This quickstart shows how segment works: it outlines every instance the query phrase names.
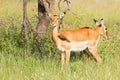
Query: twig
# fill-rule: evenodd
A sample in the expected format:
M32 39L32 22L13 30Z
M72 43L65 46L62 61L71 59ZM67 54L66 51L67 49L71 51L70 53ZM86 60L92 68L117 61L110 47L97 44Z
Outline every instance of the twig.
M63 11L65 12L70 11L73 15L78 16L82 16L86 14L77 14L73 11L71 10L70 5L71 2L68 0L64 0L65 3L66 1L67 6L67 10ZM59 10L61 10L60 3L62 0L59 0L58 5Z

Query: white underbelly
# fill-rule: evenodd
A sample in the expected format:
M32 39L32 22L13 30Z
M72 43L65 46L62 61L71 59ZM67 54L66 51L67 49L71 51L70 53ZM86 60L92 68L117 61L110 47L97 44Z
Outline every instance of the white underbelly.
M85 50L88 46L88 41L83 41L85 42L72 42L70 43L71 49L69 50L74 51L81 51Z

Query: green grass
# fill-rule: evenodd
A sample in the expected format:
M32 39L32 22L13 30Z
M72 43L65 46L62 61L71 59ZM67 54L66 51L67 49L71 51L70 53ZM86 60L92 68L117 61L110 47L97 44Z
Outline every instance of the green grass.
M119 0L75 0L77 1L71 0L71 10L75 12L77 14L85 14L82 16L76 16L69 12L65 15L64 22L64 26L61 30L70 29L76 29L85 26L95 27L95 25L93 21L93 18L98 19L104 18L105 22L108 27L109 33L111 35L109 40L105 40L102 36L98 49L99 54L102 58L103 61L101 65L98 65L94 60L88 61L87 62L87 57L84 56L80 57L80 55L81 54L72 52L70 62L68 66L66 66L62 69L61 70L60 57L60 51L58 51L51 37L52 37L51 29L49 29L49 31L46 36L44 40L40 42L40 45L44 46L40 48L42 52L39 52L39 51L35 45L32 34L30 34L30 47L31 53L30 57L26 58L25 57L25 51L24 40L23 36L20 35L21 31L22 23L22 0L0 0L0 20L4 25L0 26L0 80L119 80L120 78L119 74L120 74L120 43L120 15L119 17L120 9ZM37 0L30 0L28 3L28 9L27 7L28 12L28 16L33 26L36 27L37 23L37 19L36 19L35 15L37 15ZM57 14L62 13L57 9L59 8L55 7L53 13L53 14ZM63 12L65 8L62 8ZM60 5L63 6L63 4Z

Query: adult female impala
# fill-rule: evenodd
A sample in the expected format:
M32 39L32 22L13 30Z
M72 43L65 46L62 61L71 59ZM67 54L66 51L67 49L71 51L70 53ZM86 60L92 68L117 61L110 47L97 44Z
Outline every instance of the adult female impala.
M100 39L100 35L103 35L107 40L108 38L107 28L104 24L104 22L102 18L100 21L98 21L94 19L94 21L97 26L95 29L93 29L89 27L84 27L77 30L67 30L60 32L58 32L58 24L59 16L56 15L52 16L52 26L54 27L53 32L53 39L57 46L57 48L63 52L61 55L61 61L63 66L65 59L64 61L65 54L66 56L66 63L68 63L70 58L70 52L73 51L81 51L86 49L87 47L88 49L91 53L97 62L100 64L102 61L99 55L98 54L97 47Z

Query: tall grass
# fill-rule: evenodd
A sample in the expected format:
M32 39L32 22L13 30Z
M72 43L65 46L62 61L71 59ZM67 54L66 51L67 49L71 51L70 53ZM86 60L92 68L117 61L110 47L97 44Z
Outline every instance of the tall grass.
M100 66L94 60L88 61L86 57L84 56L80 57L80 52L72 52L71 55L70 64L62 69L61 70L60 59L60 53L61 53L56 47L52 39L52 31L50 27L47 33L44 40L40 43L41 51L38 50L36 46L32 35L30 33L30 42L31 56L27 58L25 58L25 54L24 37L20 35L21 31L22 23L22 0L0 0L0 23L2 23L2 25L0 25L0 80L119 80L120 78L119 74L120 72L120 64L119 59L120 61L120 42L119 44L120 39L119 34L120 36L120 16L119 18L120 9L119 0L71 0L71 10L75 12L77 14L85 14L82 16L76 16L69 12L65 15L64 22L64 26L61 30L71 29L75 29L79 28L83 26L89 26L94 28L95 26L94 21L93 23L93 18L98 19L104 18L102 19L104 19L109 31L110 37L110 39L106 41L104 38L101 38L101 42L99 45L98 49L99 54L102 58L103 62ZM33 26L36 27L37 23L37 20L35 16L37 13L37 0L29 0L27 9L28 11L28 16ZM54 14L58 14L62 11L58 11L58 8L55 6L53 13ZM61 7L63 12L66 8ZM64 6L64 4L61 4L61 6Z

